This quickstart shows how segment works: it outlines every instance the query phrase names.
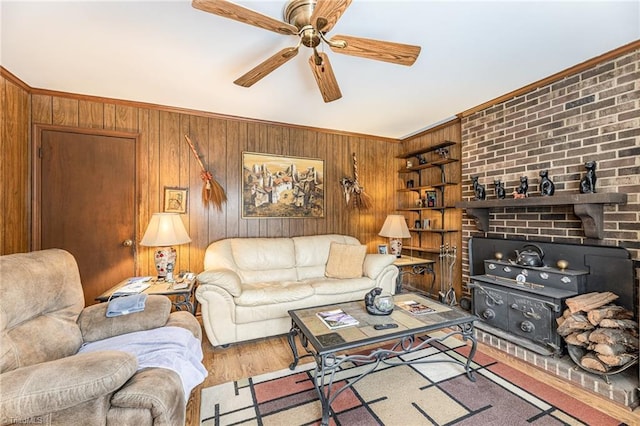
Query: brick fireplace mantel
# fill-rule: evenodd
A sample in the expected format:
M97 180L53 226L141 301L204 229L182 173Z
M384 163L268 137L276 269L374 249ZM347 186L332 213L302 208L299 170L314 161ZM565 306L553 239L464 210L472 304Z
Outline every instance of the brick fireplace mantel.
M515 207L519 208L564 205L573 205L574 212L582 221L585 237L603 239L603 204L627 204L627 194L621 193L593 193L591 194L566 194L551 196L541 196L518 199L507 199L479 200L459 202L455 204L456 208L465 208L467 215L475 219L478 229L484 232L489 232L489 212L491 208L504 208Z

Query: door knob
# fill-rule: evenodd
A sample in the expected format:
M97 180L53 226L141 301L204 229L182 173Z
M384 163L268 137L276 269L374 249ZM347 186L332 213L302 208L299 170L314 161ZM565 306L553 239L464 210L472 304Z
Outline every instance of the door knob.
M133 240L129 239L122 241L122 245L126 247L131 247L133 244Z

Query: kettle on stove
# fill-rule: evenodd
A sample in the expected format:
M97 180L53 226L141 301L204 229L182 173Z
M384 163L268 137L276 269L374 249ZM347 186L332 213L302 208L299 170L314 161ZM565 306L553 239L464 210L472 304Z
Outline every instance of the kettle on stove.
M540 267L544 266L543 260L544 256L544 252L538 245L534 244L525 244L522 251L515 250L516 256L517 256L516 261L518 265L530 267Z

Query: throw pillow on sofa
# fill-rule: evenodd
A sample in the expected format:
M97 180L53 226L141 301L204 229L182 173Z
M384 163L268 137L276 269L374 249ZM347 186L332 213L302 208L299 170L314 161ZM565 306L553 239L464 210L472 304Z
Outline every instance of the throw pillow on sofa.
M329 255L325 270L325 276L329 278L346 279L362 277L363 273L363 264L366 254L366 246L362 245L343 244L332 242L330 246Z

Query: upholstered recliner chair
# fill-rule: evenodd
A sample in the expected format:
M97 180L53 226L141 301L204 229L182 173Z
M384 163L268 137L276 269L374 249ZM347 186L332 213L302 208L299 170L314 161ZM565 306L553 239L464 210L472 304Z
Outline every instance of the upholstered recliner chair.
M166 326L176 326L189 330L197 339L201 340L201 330L198 322L189 312L171 312L171 301L163 296L148 296L145 311L111 318L106 317L106 303L85 307L83 293L77 265L72 255L58 248L28 253L0 256L0 418L2 425L11 424L37 423L55 425L183 425L185 420L185 393L180 376L172 369L151 367L138 371L137 357L127 352L112 350L77 354L83 343L97 341L119 335Z

